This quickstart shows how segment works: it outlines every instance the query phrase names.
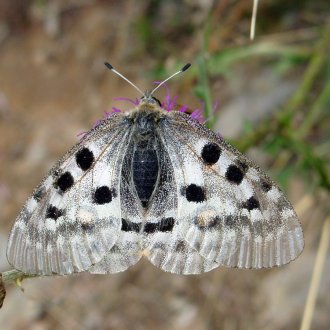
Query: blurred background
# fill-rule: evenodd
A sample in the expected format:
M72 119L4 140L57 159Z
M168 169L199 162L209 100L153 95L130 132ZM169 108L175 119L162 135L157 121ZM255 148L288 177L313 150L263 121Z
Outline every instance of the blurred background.
M287 193L301 220L305 235L305 250L297 260L282 268L266 270L243 270L219 268L199 276L182 276L167 274L143 260L126 272L107 276L80 274L75 276L32 279L23 282L24 293L14 286L7 286L7 296L0 313L1 329L209 329L299 329L317 256L321 262L316 268L321 274L315 308L312 312L312 329L330 329L330 256L321 257L318 249L323 231L323 252L327 245L325 223L329 216L330 90L330 2L322 0L306 1L259 0L255 41L249 39L253 0L118 1L84 0L53 1L37 0L0 0L0 271L10 270L5 254L8 233L25 200L47 171L78 139L77 134L86 131L112 107L129 108L131 104L113 100L117 97L140 97L128 84L105 68L104 61L108 61L143 90L150 89L154 81L163 79L188 62L194 64L189 70L169 83L172 95L177 95L179 103L204 110L208 125L245 153L269 173ZM166 89L156 94L159 99L165 98Z

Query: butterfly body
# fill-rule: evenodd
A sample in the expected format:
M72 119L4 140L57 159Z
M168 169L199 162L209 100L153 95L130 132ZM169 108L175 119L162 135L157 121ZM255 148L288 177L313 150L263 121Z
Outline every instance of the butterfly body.
M110 116L91 131L56 164L30 197L18 217L10 234L7 252L9 262L16 268L28 274L68 274L84 271L95 273L113 273L123 271L136 263L143 256L156 266L166 271L182 274L198 274L220 266L247 268L258 268L278 266L288 263L301 253L304 243L302 230L293 208L276 184L248 159L218 136L187 114L176 111L166 112L152 95L147 95L136 109L127 114L117 113Z
M132 121L134 122L134 130L132 138L133 148L132 165L132 169L131 173L133 180L132 180L137 194L143 207L146 207L154 190L158 180L159 168L157 150L158 150L157 123L160 117L155 110L142 110L133 115Z

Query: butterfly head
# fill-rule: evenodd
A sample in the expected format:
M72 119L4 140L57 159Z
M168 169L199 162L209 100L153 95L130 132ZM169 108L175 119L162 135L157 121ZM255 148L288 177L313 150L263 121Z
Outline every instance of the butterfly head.
M156 98L153 96L152 91L147 91L141 98L141 103L144 103L152 105L156 105L161 106L161 102Z

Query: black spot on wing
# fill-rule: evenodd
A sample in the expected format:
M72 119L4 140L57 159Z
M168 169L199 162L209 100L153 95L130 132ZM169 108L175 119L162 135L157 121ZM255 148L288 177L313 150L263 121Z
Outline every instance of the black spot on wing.
M102 205L102 204L106 204L111 202L113 197L116 195L114 190L109 190L111 189L107 186L102 186L100 187L99 187L95 190L93 198L94 203Z
M175 222L174 218L170 217L166 218L164 218L159 222L154 223L150 222L146 223L144 229L144 233L149 234L156 232L167 232L172 231L172 230L174 226Z
M234 165L230 165L227 169L226 174L225 174L228 181L229 181L238 185L241 183L244 177L244 173L243 172L238 166Z
M213 143L207 143L203 148L201 154L201 156L203 160L207 165L211 165L215 164L218 160L220 156L221 152L221 149L217 144Z
M243 207L248 209L250 211L254 209L259 209L260 207L259 201L253 196L251 197L244 203Z
M56 220L65 213L61 210L54 206L53 205L49 205L46 211L46 218L50 218L54 220Z
M92 151L85 147L84 148L78 151L76 155L76 162L79 167L84 171L88 170L92 165L94 161L94 156Z
M175 223L175 219L172 217L167 217L169 218L165 218L161 219L159 227L159 229L161 232L165 232L172 231Z
M128 220L122 218L122 225L121 230L125 232L135 232L139 233L141 229L141 223L138 223L132 222Z
M184 189L183 190L184 195L185 193L186 199L190 202L202 202L206 200L205 192L203 188L202 187L195 184L190 184Z
M74 182L74 180L72 175L70 172L66 172L61 175L60 176L55 183L55 186L59 188L62 192L64 192L71 188L73 186Z
M149 234L156 232L158 228L158 223L146 223L144 229L144 233Z
M154 223L150 222L146 223L143 228L143 232L147 234L151 234L157 232L167 232L172 231L172 230L174 226L175 222L174 218L170 217L166 218L164 218L159 221ZM122 225L121 230L127 232L134 232L138 233L141 231L142 225L141 223L137 223L124 219L122 219Z

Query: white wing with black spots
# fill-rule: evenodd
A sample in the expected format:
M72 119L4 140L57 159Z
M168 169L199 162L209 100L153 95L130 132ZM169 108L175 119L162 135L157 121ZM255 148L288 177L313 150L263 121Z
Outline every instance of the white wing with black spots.
M121 229L120 184L120 173L122 160L127 143L130 138L130 124L125 121L122 115L114 115L94 129L64 157L50 172L41 184L37 187L19 215L10 234L7 250L7 256L10 263L16 268L28 274L40 274L44 275L59 274L67 274L87 270L93 265L101 261L116 242Z
M160 163L158 188L155 192L150 206L146 215L146 224L143 231L144 236L143 245L143 253L149 260L154 265L168 272L180 274L198 274L202 272L210 270L218 266L214 262L205 258L198 252L184 241L180 229L180 220L178 216L178 183L174 175L175 172L168 152L163 144L159 140L158 153L159 164Z
M100 262L89 269L90 273L104 274L122 272L139 261L141 257L141 251L143 250L142 243L141 226L143 222L143 216L138 197L133 188L130 175L132 164L132 144L128 144L125 156L120 164L121 170L120 196L121 200L121 229L118 234L118 238L115 244Z
M302 251L304 244L302 229L293 208L278 187L264 174L244 156L215 134L207 129L185 114L177 112L171 112L162 127L161 135L166 146L172 162L177 186L178 202L178 211L177 215L178 231L187 244L205 258L212 261L218 265L243 268L257 268L279 266L294 260Z

